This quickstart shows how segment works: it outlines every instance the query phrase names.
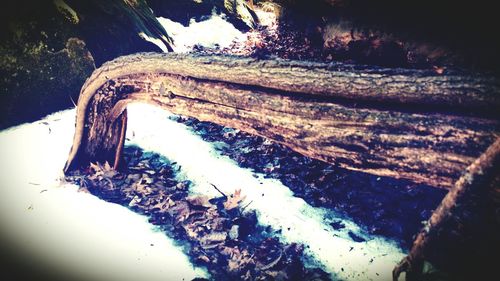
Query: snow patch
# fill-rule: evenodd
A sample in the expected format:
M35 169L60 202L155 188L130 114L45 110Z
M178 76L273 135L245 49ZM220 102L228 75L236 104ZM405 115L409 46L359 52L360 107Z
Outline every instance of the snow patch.
M54 114L40 121L0 132L0 170L2 174L0 181L0 238L14 247L17 252L54 271L64 269L86 279L113 280L157 280L169 278L190 280L196 276L207 276L206 272L191 265L187 257L175 243L148 223L146 217L134 213L126 208L105 202L89 194L77 192L77 186L62 182L61 171L70 148L74 129L74 109ZM332 274L334 279L351 280L390 280L392 268L405 254L391 241L364 233L356 224L330 210L312 207L300 198L294 197L292 191L277 180L268 179L247 169L240 168L233 160L219 154L213 145L204 141L186 126L169 119L170 113L150 105L134 104L129 105L128 144L136 144L145 149L160 153L182 167L178 179L188 179L193 182L192 193L220 196L211 184L215 185L227 195L240 188L246 197L247 208L257 210L259 223L281 231L280 238L283 242L297 242L306 245L306 251L315 263ZM340 220L346 227L336 231L329 223ZM352 233L365 239L361 242L355 242Z
M241 42L246 40L246 35L241 32L230 23L225 20L223 15L219 15L213 14L209 19L197 22L193 19L190 22L188 26L184 26L167 18L159 17L157 19L174 41L173 51L182 53L191 51L196 44L207 48L213 48L217 47L224 48L229 47L233 42L237 41Z
M247 196L243 205L250 203L248 208L256 210L260 224L270 226L276 230L281 230L281 238L283 242L297 242L308 246L306 250L321 266L335 278L346 280L391 280L391 270L404 257L404 253L396 244L381 237L370 236L363 233L355 223L339 216L331 211L310 206L302 199L293 196L293 192L278 180L268 179L247 169L240 168L233 160L219 154L212 145L204 141L186 126L168 119L169 113L149 105L134 104L129 106L129 128L127 133L128 143L135 144L147 150L151 150L159 153L181 166L179 178L193 181L191 192L215 197L220 195L210 184L215 185L226 194L231 194L237 189L242 189L242 194ZM343 229L336 230L328 224L339 219L347 226ZM349 232L367 239L363 242L355 242Z
M75 109L52 114L40 121L0 131L0 243L11 250L10 254L31 264L37 264L48 272L59 273L72 279L99 280L190 280L196 277L207 277L207 272L192 266L182 249L147 221L147 217L139 215L124 207L103 201L89 194L78 192L78 187L62 181L62 169L69 152L74 131ZM7 256L3 252L2 258L14 258Z

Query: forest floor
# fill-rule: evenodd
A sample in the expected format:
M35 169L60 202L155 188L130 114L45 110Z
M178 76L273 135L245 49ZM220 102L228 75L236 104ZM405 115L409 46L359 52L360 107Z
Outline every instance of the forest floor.
M350 171L305 157L269 140L215 124L177 116L169 116L170 121L183 125L210 145L217 156L251 172L253 179L264 187L254 187L242 178L238 179L219 171L214 174L233 179L231 186L204 181L204 192L199 193L199 184L189 177L189 169L152 147L152 151L144 151L142 146L127 142L125 149L125 170L118 172L112 171L107 164L94 164L87 170L77 172L68 178L83 189L105 200L123 205L149 217L151 223L158 226L185 247L194 264L206 267L212 278L219 280L326 280L338 278L348 280L386 280L396 262L410 247L414 237L446 194L446 190L390 178L374 176L359 172ZM276 56L283 58L332 61L332 56L327 56L310 41L292 32L278 38L278 26L270 13L264 13L264 26L242 35L221 18L214 16L205 22L193 23L187 28L167 19L159 19L172 34L177 45L173 50L263 57ZM277 195L267 194L273 188L266 188L268 181L277 181L291 197L300 201L300 208L309 208L315 214L305 214L303 226L296 222L285 225L289 218L276 216L276 211L258 207L265 204L288 210L293 217L296 206ZM326 233L315 235L304 229L310 219L315 224L312 228ZM203 157L192 151L187 151L191 161L204 161ZM220 32L210 37L210 27L216 25ZM307 243L318 240L317 248ZM269 220L266 212L270 212L275 221ZM296 216L304 216L303 211L298 210ZM300 240L292 235L309 237ZM215 165L208 160L206 166ZM172 138L180 137L172 132Z
M399 180L351 171L305 157L279 144L244 132L197 120L158 112L153 109L140 107L135 110L131 108L126 144L124 170L114 171L105 163L91 165L89 169L76 172L66 178L69 182L77 184L80 192L90 193L106 201L119 204L147 217L150 223L174 240L196 268L204 268L214 280L389 280L392 269L409 249L414 237L444 196L446 190ZM313 42L301 38L300 34L289 34L288 39L277 40L277 25L271 16L263 28L243 34L238 32L219 17L213 16L207 29L202 22L183 27L164 19L164 23L177 28L178 51L186 51L258 56L276 56L284 58L331 61L332 57L318 51ZM224 43L215 43L209 40L199 44L187 37L192 31L199 38L203 34ZM54 128L55 124L47 123L49 135ZM228 33L236 41L228 45ZM218 30L218 36L209 34L209 30Z
M95 164L85 171L78 171L68 179L87 191L107 201L121 204L149 217L151 223L158 226L185 247L194 264L206 267L212 278L219 280L329 280L339 278L343 280L386 280L393 266L410 247L413 238L445 194L445 190L415 184L402 180L380 177L349 171L302 156L279 144L236 130L215 124L158 112L151 116L141 116L141 120L156 120L150 127L150 134L141 135L139 126L148 127L136 119L134 112L155 112L151 109L132 110L129 122L138 122L129 133L125 153L126 168L119 172L114 171L107 165ZM179 142L185 142L188 147L183 149ZM187 138L196 139L192 144Z
M151 225L177 242L170 253L180 259L189 258L188 266L184 261L182 268L193 266L188 276L204 276L198 269L206 269L209 278L223 280L389 280L392 268L408 252L415 236L446 194L446 190L392 178L375 176L345 169L300 155L286 147L266 139L212 123L170 114L147 107L131 107L123 170L113 171L107 163L94 163L88 169L74 172L65 179L77 185L79 192L89 193L108 202L119 204L146 217ZM283 58L330 62L336 59L331 53L322 52L316 43L298 33L278 34L277 24L270 15L261 28L243 34L232 28L222 18L213 16L208 27L201 22L185 27L164 19L159 21L170 26L167 30L177 29L177 52L187 51L264 57L275 56ZM54 135L57 122L43 121L44 134ZM217 39L219 43L209 41L198 43L187 36L194 30L198 41L202 35ZM40 188L39 194L54 191ZM30 205L25 209L32 210L39 207ZM160 242L149 245L157 249ZM218 30L219 36L208 34ZM6 145L1 155L7 155ZM171 276L166 269L166 281ZM5 161L4 166L13 166Z

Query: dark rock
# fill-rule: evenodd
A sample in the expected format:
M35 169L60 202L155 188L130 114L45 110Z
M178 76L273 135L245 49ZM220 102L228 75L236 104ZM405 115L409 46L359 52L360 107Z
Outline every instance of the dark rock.
M14 31L18 37L11 40L0 43L0 71L1 75L0 86L0 129L22 122L33 121L42 116L58 110L71 107L78 98L81 86L94 69L94 61L85 44L80 38L67 38L62 49L55 50L52 44L46 38L35 39L29 34L33 31L27 25L23 25Z
M104 62L122 55L145 51L162 51L157 46L144 40L142 33L163 42L168 50L171 41L163 27L156 19L144 0L129 1L121 0L100 1L96 0L85 1L71 0L64 1L40 0L10 0L8 5L3 5L0 16L0 129L23 122L33 121L49 113L71 107L77 101L80 90L85 80L95 68Z
M84 1L74 0L67 0L68 5L75 11L79 19L78 23L75 27L84 39L88 46L96 62L96 66L100 66L103 63L119 56L138 52L151 51L161 52L162 50L152 43L146 41L142 36L148 36L156 39L162 42L168 50L172 50L170 44L173 42L163 27L157 20L151 11L145 0L128 1L122 0L111 0L107 1L93 0Z

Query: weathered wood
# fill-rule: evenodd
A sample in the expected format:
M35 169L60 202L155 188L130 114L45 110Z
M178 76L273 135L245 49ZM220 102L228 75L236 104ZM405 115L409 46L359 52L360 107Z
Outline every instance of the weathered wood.
M349 66L279 60L261 60L235 57L165 54L138 54L117 59L96 70L83 86L78 103L75 139L64 171L90 161L115 161L116 150L120 145L118 139L109 134L120 129L116 122L128 103L139 101L156 104L172 112L237 128L275 140L305 155L355 170L360 170L379 175L403 178L440 187L451 187L462 171L491 144L499 130L499 121L492 109L500 106L499 85L494 78L476 77L450 74L445 76L414 70L358 69Z
M491 185L499 183L494 179L500 175L500 138L498 138L485 152L468 167L466 171L455 184L442 201L438 208L435 210L425 226L417 236L410 252L393 271L393 280L397 281L402 272L406 272L408 281L417 280L421 280L423 265L430 243L437 239L439 231L446 231L446 224L449 219L457 213L457 202L461 199L469 196L478 189L490 188L494 189L499 187ZM475 276L481 276L481 272L477 272ZM434 248L433 252L442 250Z

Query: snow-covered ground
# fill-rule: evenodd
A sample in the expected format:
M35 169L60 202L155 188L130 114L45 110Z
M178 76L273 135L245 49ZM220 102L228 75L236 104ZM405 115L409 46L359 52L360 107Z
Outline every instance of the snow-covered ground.
M306 252L326 271L343 280L390 280L393 267L402 259L403 253L395 244L383 238L365 235L356 224L331 211L312 207L303 200L294 196L290 189L277 180L268 179L247 169L240 168L235 161L219 154L213 145L204 141L189 128L168 118L169 113L149 105L136 104L129 106L129 126L127 137L130 143L161 154L182 167L178 178L191 180L193 184L191 192L216 197L221 195L212 187L212 183L226 194L231 194L238 188L247 199L242 205L249 204L247 208L257 210L259 223L281 231L280 239L285 242L297 242L308 246ZM347 228L335 231L329 224L340 218ZM356 242L348 235L349 231L365 238L366 242Z
M31 260L49 271L64 272L90 280L187 280L208 274L202 269L193 267L184 253L175 243L148 223L146 218L123 207L105 202L85 193L77 192L77 186L63 182L61 171L69 151L74 131L74 109L53 114L37 122L23 125L0 132L0 239L21 257ZM212 183L228 195L240 188L250 208L257 211L259 223L281 231L280 239L284 242L296 242L308 245L306 252L313 262L337 278L344 280L390 280L392 267L403 257L403 252L393 243L381 237L368 236L354 223L330 211L312 207L303 200L294 196L290 190L280 182L238 167L235 162L217 152L213 145L205 142L187 127L169 119L169 113L147 105L130 105L127 144L136 144L144 149L158 152L182 167L178 178L192 180L192 193L219 196ZM220 16L215 15L203 22L193 22L187 27L166 19L159 18L176 42L175 50L179 52L189 51L196 44L208 47L226 47L234 40L245 40L245 35L237 30ZM329 223L339 219L346 225L346 229L334 230ZM364 238L365 242L355 242L348 234L349 230Z
M70 148L74 130L75 110L70 110L53 114L37 122L23 125L0 132L0 244L10 251L1 253L2 261L14 257L26 265L25 271L31 270L30 264L35 264L44 271L66 276L71 280L190 280L197 276L207 276L204 270L193 267L180 247L163 233L155 230L153 225L149 224L146 217L139 215L124 207L103 201L89 194L78 192L78 186L62 182L62 169Z
M61 180L61 171L68 153L74 129L74 109L52 115L40 121L10 129L0 133L0 170L2 174L0 182L0 208L1 238L26 256L55 270L63 268L80 276L85 275L94 280L133 280L138 278L148 280L174 280L182 277L188 280L205 274L202 270L193 268L180 248L176 247L175 243L148 223L147 219L123 207L105 202L85 193L78 192L76 187ZM392 268L403 256L402 251L392 243L380 237L371 237L363 233L358 226L345 218L341 218L346 228L335 231L328 223L339 218L334 212L312 207L300 198L294 197L292 192L277 180L264 178L247 169L240 168L233 160L219 154L212 144L205 142L189 128L168 118L169 113L149 105L135 104L129 106L128 144L136 144L144 149L158 152L182 167L178 178L190 180L194 183L190 192L212 196L220 196L211 183L229 195L236 189L241 189L250 208L257 210L259 223L281 230L280 238L285 242L298 242L309 246L306 252L322 268L343 280L389 280ZM365 238L366 242L355 242L348 235L349 230Z
M175 52L187 52L193 49L194 46L197 45L208 48L213 48L218 47L222 48L229 47L234 41L241 42L246 41L246 35L238 30L231 24L225 20L223 15L219 15L213 14L209 19L198 22L192 20L188 26L184 26L181 24L165 18L159 17L156 19L162 24L174 41L174 45L173 48Z
M259 223L282 230L282 238L284 242L299 242L309 246L306 251L319 262L326 271L345 280L390 280L392 267L404 257L400 248L382 238L370 237L367 242L356 243L349 237L348 232L360 233L360 229L355 223L343 220L347 227L338 232L329 226L329 222L338 218L337 214L310 206L300 198L294 197L291 190L276 180L263 179L263 175L255 175L249 170L239 168L235 162L219 155L211 145L197 137L183 125L173 123L166 118L166 113L152 109L148 110L133 107L131 111L131 116L136 112L147 112L148 116L141 114L140 118L131 119L129 123L135 129L129 129L129 138L137 145L160 153L183 167L181 178L193 181L194 185L192 192L217 196L217 192L210 184L214 184L226 194L231 194L236 189L242 189L247 198L250 209L255 209L259 215ZM227 47L233 42L243 42L247 36L238 31L221 16L213 14L210 19L199 22L192 22L186 27L165 18L157 18L174 40L174 51L185 52L190 50L197 44L207 47ZM158 120L161 125L149 122L154 127L140 126L141 118L147 120Z

